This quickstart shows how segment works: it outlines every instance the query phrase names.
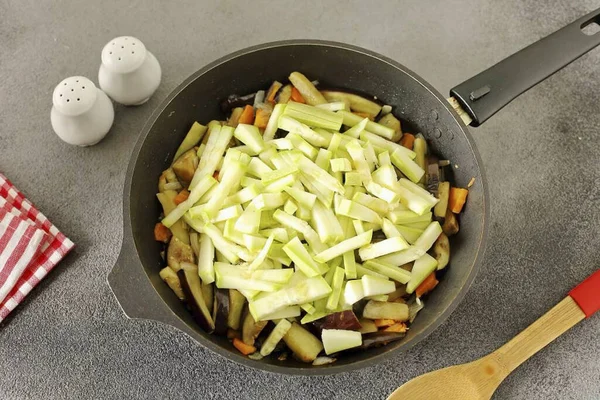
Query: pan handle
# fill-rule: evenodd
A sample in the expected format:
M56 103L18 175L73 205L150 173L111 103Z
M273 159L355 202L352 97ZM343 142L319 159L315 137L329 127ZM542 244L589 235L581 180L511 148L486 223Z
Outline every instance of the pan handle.
M184 322L180 320L160 297L148 280L149 279L145 272L139 260L135 256L137 252L124 242L117 260L114 267L109 273L107 278L108 284L116 299L126 316L130 318L154 320L173 326L191 335L190 329Z
M451 89L450 94L470 116L473 121L471 126L479 126L515 98L532 87L553 74L600 44L600 31L588 36L582 29L592 23L600 23L600 8L512 55L486 70Z

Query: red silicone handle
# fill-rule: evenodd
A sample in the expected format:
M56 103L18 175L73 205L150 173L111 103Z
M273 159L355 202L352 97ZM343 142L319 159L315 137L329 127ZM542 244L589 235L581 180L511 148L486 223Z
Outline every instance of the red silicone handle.
M600 270L598 270L571 291L569 294L579 306L588 318L596 312L600 310Z

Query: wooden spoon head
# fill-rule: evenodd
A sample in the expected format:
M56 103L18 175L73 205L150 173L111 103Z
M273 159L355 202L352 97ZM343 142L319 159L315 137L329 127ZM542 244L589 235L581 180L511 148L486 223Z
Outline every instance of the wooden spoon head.
M460 400L489 400L505 375L492 360L481 359L475 362L450 367L428 373L415 378L405 383L389 396L388 400Z

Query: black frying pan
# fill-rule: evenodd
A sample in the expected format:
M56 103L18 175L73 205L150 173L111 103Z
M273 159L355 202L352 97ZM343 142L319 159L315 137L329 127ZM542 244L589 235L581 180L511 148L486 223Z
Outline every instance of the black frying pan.
M312 375L343 372L371 365L411 347L423 339L447 318L465 295L480 266L486 242L489 214L489 203L485 180L479 156L464 120L478 126L520 94L600 44L600 33L588 37L581 28L600 19L599 9L508 58L451 90L451 94L456 100L456 111L442 95L420 77L397 62L367 50L340 43L310 40L275 42L244 49L214 62L195 73L179 86L163 103L146 124L131 157L124 190L124 238L118 261L108 277L109 283L124 311L130 317L157 320L178 328L205 346L229 359L252 367L275 372ZM162 262L159 256L160 246L153 238L153 227L160 212L155 196L158 176L167 168L174 153L193 121L206 121L223 118L218 101L233 93L246 94L265 88L275 79L282 81L295 69L313 79L317 79L325 86L344 88L375 95L385 103L393 106L395 114L407 122L413 132L422 132L431 143L433 151L457 166L452 173L455 184L464 187L474 177L476 183L471 187L467 206L461 216L461 232L452 239L451 265L438 289L429 296L426 307L415 321L405 339L387 346L342 357L331 366L314 367L290 359L284 362L269 358L254 361L240 355L225 338L205 333L193 320L191 315L158 275Z

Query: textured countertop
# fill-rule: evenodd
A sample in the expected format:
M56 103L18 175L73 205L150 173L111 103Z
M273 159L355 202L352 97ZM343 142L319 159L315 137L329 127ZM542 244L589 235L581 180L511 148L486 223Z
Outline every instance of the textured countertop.
M489 179L491 206L490 235L484 265L469 293L447 322L419 345L376 367L324 378L279 376L242 367L209 352L177 330L154 322L127 320L106 284L106 277L117 257L122 237L122 189L129 156L145 120L175 86L201 66L236 49L268 41L296 38L315 38L342 41L371 49L404 63L445 93L454 85L597 7L594 1L483 0L479 1L389 1L379 2L257 1L100 1L0 0L0 169L76 243L77 247L0 327L0 399L135 399L139 398L250 399L382 399L402 382L433 369L478 358L503 344L565 296L569 289L600 266L600 201L600 49L596 49L512 103L483 126L472 130ZM70 147L53 134L49 118L52 88L64 77L83 74L96 82L101 50L106 41L118 35L137 35L162 63L164 81L148 104L133 108L116 107L115 125L106 140L91 148ZM517 370L498 390L495 399L600 399L600 315L577 326Z

